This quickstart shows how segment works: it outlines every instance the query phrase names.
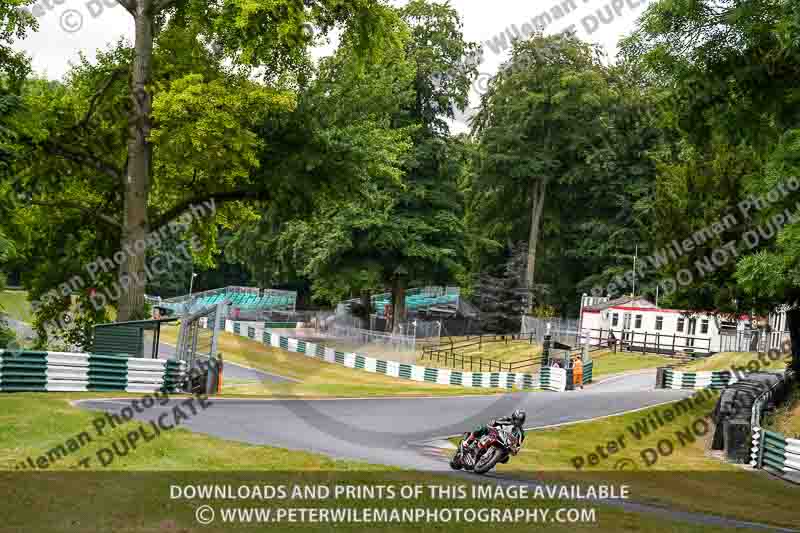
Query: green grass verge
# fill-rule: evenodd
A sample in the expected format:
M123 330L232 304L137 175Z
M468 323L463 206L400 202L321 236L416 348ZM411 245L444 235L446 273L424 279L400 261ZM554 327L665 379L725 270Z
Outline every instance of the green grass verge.
M314 454L238 443L176 429L140 446L104 469L69 471L82 454L89 454L124 437L135 423L127 423L92 441L73 455L51 465L44 476L31 472L0 475L5 496L0 502L4 530L21 532L80 531L229 531L273 529L277 531L331 531L331 524L286 523L275 525L236 523L198 526L194 510L201 504L236 507L267 507L388 508L419 507L425 509L448 507L516 509L521 508L548 509L552 514L559 507L596 508L596 523L550 523L538 525L548 531L716 532L724 529L690 525L646 514L638 514L603 505L568 501L456 498L433 499L426 493L419 499L407 501L369 498L319 501L311 499L274 501L264 500L172 500L170 485L208 484L253 486L307 484L398 485L402 484L435 485L459 484L469 487L470 481L348 461L338 461ZM27 456L37 456L85 431L91 431L97 414L71 406L67 399L92 395L25 393L0 396L0 470L12 468ZM485 530L485 526L460 523L416 524L337 524L336 531L442 531ZM533 525L508 525L529 530Z
M748 371L748 363L755 370L785 370L787 364L791 359L791 354L781 355L773 359L764 353L760 358L758 353L740 352L725 352L694 361L686 365L681 366L678 370L685 371L719 371L730 370L734 368L742 368ZM758 364L757 368L752 366Z
M793 393L767 420L765 425L769 428L784 435L789 438L800 439L800 387L796 386Z
M51 393L17 393L0 395L0 463L0 468L9 470L28 457L36 458L81 432L88 431L93 440L78 451L54 462L47 470L68 470L76 467L84 457L94 457L97 451L123 439L129 430L135 426L131 423L119 426L98 437L91 424L101 414L73 407L68 400L82 398L136 396L114 393L95 394ZM180 428L176 428L141 446L125 457L118 457L106 468L90 463L91 469L114 470L196 470L200 467L205 470L330 470L371 469L365 465L332 460L322 456L299 452L261 447L215 439Z
M237 382L227 385L223 374L223 390L224 394L288 397L358 397L381 396L439 396L496 394L509 392L505 389L489 389L452 386L406 380L350 368L317 360L303 355L272 347L256 341L225 332L220 335L219 348L225 360L300 381L300 383L277 384L268 382L247 384ZM160 336L163 342L174 343L177 336L177 327L164 327Z
M729 517L786 526L797 526L797 504L800 488L775 479L764 472L749 471L724 462L708 450L714 423L706 416L714 409L716 394L705 393L690 404L677 402L615 417L543 430L528 432L524 446L519 455L507 464L498 466L498 471L517 477L574 482L603 481L630 484L632 498L690 511L720 514ZM636 429L643 427L647 421L660 419L665 423L637 439ZM663 450L670 450L662 441L672 444L672 452L658 455L654 463L653 452L644 450L657 450L660 442ZM576 470L577 456L583 459L580 470Z
M31 323L33 320L33 312L28 297L27 291L19 290L6 290L0 292L0 312L5 313L10 317L20 321Z
M590 354L594 361L593 372L593 379L597 382L597 378L614 374L650 369L661 367L674 363L674 360L659 355L643 354L628 352L598 351Z

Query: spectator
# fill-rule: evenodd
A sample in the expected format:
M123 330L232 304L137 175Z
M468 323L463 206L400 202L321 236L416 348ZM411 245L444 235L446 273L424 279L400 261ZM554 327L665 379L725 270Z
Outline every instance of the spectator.
M578 356L573 359L573 384L574 388L578 388L583 389L583 363L581 358L582 357Z
M608 341L608 347L611 348L613 347L616 342L616 338L613 332L614 331L610 331Z

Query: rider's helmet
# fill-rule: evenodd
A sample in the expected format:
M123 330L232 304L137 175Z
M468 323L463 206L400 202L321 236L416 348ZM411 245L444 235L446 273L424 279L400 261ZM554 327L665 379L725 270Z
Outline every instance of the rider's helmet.
M514 425L521 428L525 421L526 415L525 411L520 409L516 409L512 414L511 418Z

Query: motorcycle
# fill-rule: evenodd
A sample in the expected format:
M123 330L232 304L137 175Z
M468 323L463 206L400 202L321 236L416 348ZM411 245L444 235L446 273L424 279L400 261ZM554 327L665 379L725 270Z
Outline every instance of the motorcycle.
M487 434L471 445L467 445L466 441L471 433L465 433L450 463L451 469L473 471L477 474L484 474L493 468L498 463L507 463L510 457L517 454L521 446L519 440L510 430L503 427L489 427Z

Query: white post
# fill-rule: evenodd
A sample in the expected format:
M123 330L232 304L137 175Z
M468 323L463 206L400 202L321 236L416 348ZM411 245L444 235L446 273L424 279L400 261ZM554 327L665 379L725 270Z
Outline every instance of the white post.
M636 280L636 264L638 253L638 244L636 244L635 247L635 252L633 264L633 278L632 285L633 283L632 292L632 297L635 298Z

